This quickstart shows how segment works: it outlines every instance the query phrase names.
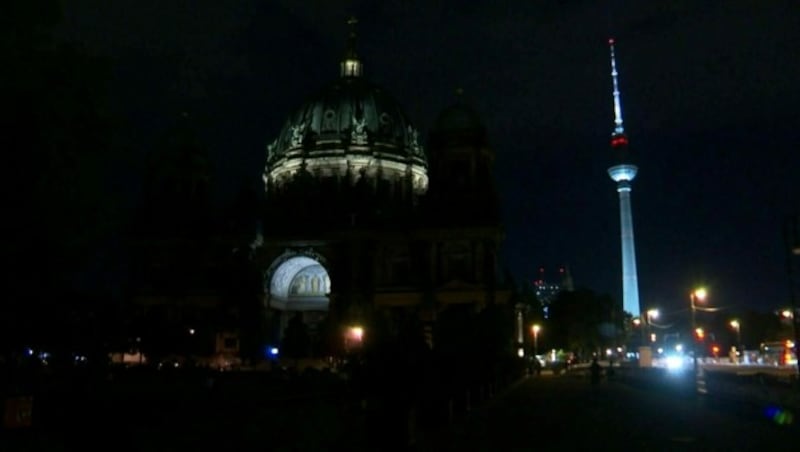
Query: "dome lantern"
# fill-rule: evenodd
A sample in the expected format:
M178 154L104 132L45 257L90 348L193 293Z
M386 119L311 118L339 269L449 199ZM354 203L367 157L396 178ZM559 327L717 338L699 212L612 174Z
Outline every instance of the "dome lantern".
M351 17L347 22L350 29L346 51L343 59L340 64L340 73L341 77L360 77L362 74L362 64L358 57L355 49L356 45L356 37L355 26L358 22L355 17Z

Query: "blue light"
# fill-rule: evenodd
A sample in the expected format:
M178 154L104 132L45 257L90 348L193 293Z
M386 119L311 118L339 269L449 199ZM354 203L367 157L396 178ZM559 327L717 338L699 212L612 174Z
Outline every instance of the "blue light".
M793 423L794 417L793 413L775 406L769 406L765 411L766 416L774 422L779 425L788 425Z
M269 346L265 347L265 353L267 357L272 358L276 358L279 354L279 350L277 347L273 346Z

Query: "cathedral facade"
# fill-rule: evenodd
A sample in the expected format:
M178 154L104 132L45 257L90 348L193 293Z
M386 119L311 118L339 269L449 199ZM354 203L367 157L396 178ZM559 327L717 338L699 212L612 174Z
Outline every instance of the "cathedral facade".
M504 287L499 272L498 252L503 236L492 171L494 156L484 125L472 109L460 101L444 109L430 128L425 146L416 127L389 93L366 79L351 37L350 45L340 65L340 75L289 116L280 133L267 145L263 175L263 194L243 203L257 226L249 237L213 230L164 240L158 233L140 235L136 247L138 284L132 300L140 342L163 340L197 353L233 357L244 354L258 355L259 350L276 350L295 336L299 325L308 332L307 354L329 353L337 347L314 347L314 337L348 345L348 340L369 341L371 337L396 335L411 324L431 347L436 347L436 321L449 310L477 311L509 301L510 291ZM178 147L185 150L178 159L202 163L200 147L183 140ZM204 176L180 177L183 194L204 190ZM152 198L164 198L158 187Z

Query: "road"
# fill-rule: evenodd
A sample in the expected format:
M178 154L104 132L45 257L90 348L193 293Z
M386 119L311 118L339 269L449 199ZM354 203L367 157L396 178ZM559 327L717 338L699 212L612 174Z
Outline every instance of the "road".
M797 375L798 371L796 366L780 366L758 365L750 365L723 363L707 363L702 364L703 368L709 371L732 373L740 375L752 375L756 374L771 375L783 378L789 378Z
M127 381L121 379L105 384L71 384L34 400L34 429L0 432L0 451L33 450L42 451L95 449L126 451L241 450L297 451L360 450L404 450L397 437L375 429L385 423L403 430L405 420L391 416L377 417L345 392L342 385L330 382L313 387L324 392L310 393L291 382L279 383L256 374L231 375L209 392L200 382L175 376L156 383L141 377ZM457 414L451 428L410 428L417 440L415 451L457 451L604 450L795 450L791 441L800 432L796 425L779 426L765 416L768 406L705 398L696 400L686 385L654 376L635 378L620 369L614 380L592 386L585 376L547 374L522 380L471 411L467 417Z
M800 429L795 425L779 425L767 416L776 414L770 407L694 396L653 386L648 388L634 387L619 381L604 381L594 387L587 379L571 376L528 378L454 426L447 434L420 439L418 450L487 451L575 450L643 450L650 451L701 450L705 451L794 450Z

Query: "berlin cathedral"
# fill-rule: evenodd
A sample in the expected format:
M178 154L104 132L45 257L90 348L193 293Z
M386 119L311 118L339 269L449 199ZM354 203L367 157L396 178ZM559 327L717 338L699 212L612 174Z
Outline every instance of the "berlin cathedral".
M145 181L144 222L133 234L134 289L129 326L145 355L191 354L228 362L290 351L292 337L305 337L293 355L320 356L344 351L345 347L413 325L429 347L436 347L437 321L449 311L479 312L488 306L508 304L511 292L501 275L498 254L503 234L492 169L495 155L480 117L461 100L441 111L424 140L401 106L388 92L366 79L355 48L355 34L351 32L339 76L288 116L284 126L267 145L262 176L264 192L241 195L229 209L218 212L208 208L209 164L203 146L192 136L190 127L177 127L154 158Z

